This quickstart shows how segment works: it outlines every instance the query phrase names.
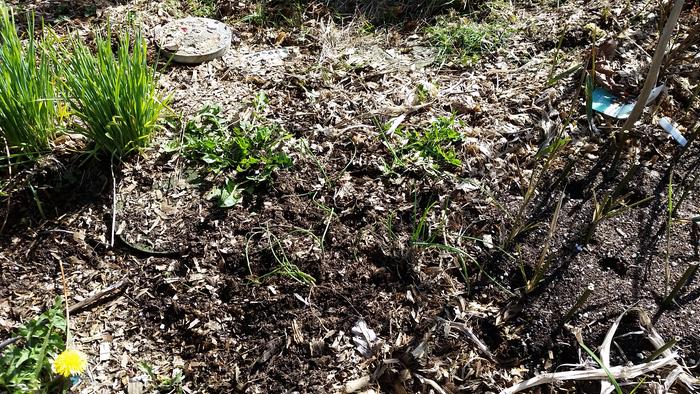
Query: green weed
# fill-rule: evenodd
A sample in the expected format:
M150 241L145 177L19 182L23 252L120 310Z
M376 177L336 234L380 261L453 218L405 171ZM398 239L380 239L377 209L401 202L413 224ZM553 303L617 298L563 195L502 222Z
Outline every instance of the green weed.
M61 385L60 381L55 380L51 368L51 358L65 349L65 343L66 321L63 313L61 299L57 298L53 307L23 326L13 335L21 338L18 343L9 345L0 355L0 392L16 393L43 392L54 392L49 388Z
M104 153L121 158L148 145L167 102L159 97L155 82L155 68L148 65L147 58L147 42L139 31L133 37L128 33L120 34L117 51L113 52L110 40L111 33L107 32L107 37L100 34L96 37L96 55L81 41L73 39L71 45L71 55L65 60L65 94L71 110L80 121L75 126L77 130L95 142L95 151Z
M255 5L255 9L249 14L241 18L241 22L248 23L258 26L263 26L268 18L267 12L264 4L260 2Z
M184 376L181 370L177 369L174 369L171 377L164 376L157 373L151 365L146 362L142 362L138 364L138 368L143 372L147 374L151 381L152 387L158 392L174 393L181 394L184 392L183 388Z
M633 175L635 175L639 167L639 164L633 164L618 185L611 191L605 194L601 200L598 200L594 191L593 196L594 206L592 218L586 228L583 239L583 244L589 244L599 224L605 220L618 216L649 201L653 197L647 197L628 205L627 200L631 193L622 194L629 184Z
M276 264L276 268L269 272L258 277L257 280L264 280L272 276L281 276L289 278L306 285L312 286L316 282L315 278L303 271L289 260L281 241L270 229L268 225L266 227L250 233L247 238L244 253L246 261L251 278L255 277L252 271L250 260L250 246L252 238L258 236L262 237L261 243L267 241L267 247L271 253Z
M303 1L297 0L259 0L254 2L256 6L251 13L241 18L241 22L248 23L259 26L293 26L300 27L303 22L304 9L306 5Z
M175 141L169 149L181 149L182 154L189 160L203 164L207 171L215 175L225 174L225 180L222 187L215 188L209 196L218 198L220 207L231 207L240 201L244 187L271 183L274 174L277 170L292 166L292 160L283 150L283 142L291 137L277 124L264 122L262 118L257 115L267 103L264 95L259 95L254 102L255 113L250 121L244 121L234 126L221 117L219 107L208 105L186 123L182 145Z
M210 18L215 16L218 12L217 0L186 0L186 6L190 14L191 14L197 17L201 17Z
M15 25L14 14L0 2L0 134L15 151L25 154L32 155L48 150L50 143L54 138L57 124L57 114L56 91L49 44L41 43L34 34L35 27L33 14L28 17L26 45L23 44Z
M384 143L392 156L392 163L384 166L387 174L398 168L406 168L412 165L417 165L431 172L435 172L441 169L459 167L462 163L457 156L456 146L464 140L463 134L456 129L461 123L452 115L451 117L441 117L432 122L427 129L415 129L405 130L400 126L396 128L393 136L389 136L382 132Z
M427 28L426 32L429 42L437 48L441 57L445 59L456 59L458 63L464 66L469 66L474 64L484 55L495 51L504 44L507 37L511 31L506 25L499 21L483 22L477 22L467 17L453 15L439 17L434 25Z

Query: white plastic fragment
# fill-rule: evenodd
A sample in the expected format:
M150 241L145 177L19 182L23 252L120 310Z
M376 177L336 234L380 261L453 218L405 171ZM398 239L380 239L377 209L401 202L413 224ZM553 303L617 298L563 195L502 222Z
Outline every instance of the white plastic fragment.
M99 356L100 362L108 361L110 359L111 355L111 347L109 342L101 342L99 346Z
M666 131L682 146L686 146L687 142L685 138L680 132L672 123L671 119L667 117L662 117L659 121L659 125Z
M351 331L353 335L352 339L359 353L366 358L370 358L373 354L373 347L378 343L378 338L375 332L369 328L364 320L359 320L353 327Z

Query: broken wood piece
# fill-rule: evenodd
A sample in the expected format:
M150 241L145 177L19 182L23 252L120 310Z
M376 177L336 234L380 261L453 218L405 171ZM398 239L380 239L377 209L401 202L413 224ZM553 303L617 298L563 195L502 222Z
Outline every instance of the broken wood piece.
M601 368L610 368L610 355L612 342L615 336L615 334L623 318L631 308L627 308L619 315L607 333L600 350L600 358L602 362ZM612 389L613 385L609 380L601 381L601 393L605 393Z
M470 327L463 323L453 321L449 321L444 319L440 319L447 325L456 327L459 331L466 335L469 340L476 346L479 351L491 361L495 361L495 358L488 348L473 332Z
M5 340L1 342L0 343L0 351L6 347L12 344L20 339L22 337L12 337L10 338Z
M85 299L70 306L69 313L74 313L78 311L82 310L105 299L115 295L120 292L121 292L128 282L126 280L122 280L98 292L92 296Z

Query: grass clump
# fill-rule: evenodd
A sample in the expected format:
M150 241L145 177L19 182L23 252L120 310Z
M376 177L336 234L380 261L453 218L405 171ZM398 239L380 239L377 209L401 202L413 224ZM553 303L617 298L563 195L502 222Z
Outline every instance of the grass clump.
M171 376L165 376L160 374L154 369L152 365L146 362L140 362L137 367L149 377L151 386L155 391L160 393L164 392L181 394L184 392L183 385L185 377L181 370L177 369L174 369Z
M261 228L249 233L245 244L244 253L250 277L253 282L260 283L274 276L287 278L308 286L313 286L316 282L315 278L302 270L290 260L283 245L283 240L280 240L270 229L269 224L265 228ZM268 251L276 265L273 270L260 276L256 276L253 272L251 265L251 247L252 241L256 236L261 238L256 244L262 246L263 250Z
M22 154L33 155L47 150L55 135L57 114L56 91L54 83L54 72L51 62L48 47L43 45L35 36L33 16L28 17L26 45L23 44L15 25L14 16L10 9L0 3L0 134L14 151Z
M493 52L503 45L510 31L503 22L499 20L493 21L477 22L465 16L458 16L452 14L446 16L438 17L435 24L428 27L426 31L429 42L438 49L440 57L444 60L454 60L465 67L477 62L483 55Z
M42 314L19 329L14 335L21 338L17 342L2 350L0 357L0 393L60 392L62 382L54 377L51 366L51 358L65 349L64 333L66 332L66 321L62 311L62 303L59 297L51 309Z
M416 165L425 169L429 172L434 172L446 167L458 167L463 163L457 156L456 147L464 141L464 135L457 129L460 123L453 115L448 117L440 117L435 120L425 129L404 129L398 126L391 136L384 134L384 144L392 154L392 164L384 166L385 172L390 173L399 168L405 168Z
M126 32L120 36L116 52L113 51L108 32L107 37L98 34L95 41L96 55L84 43L73 39L71 46L72 54L65 61L65 96L70 108L80 121L76 126L77 130L95 142L95 151L121 158L148 145L167 101L160 98L157 91L155 81L155 69L149 66L147 60L147 44L145 39L139 32L133 37Z
M278 170L292 166L292 159L283 151L283 142L291 137L282 127L274 123L265 122L259 114L266 105L266 98L263 94L256 96L254 112L251 120L243 121L233 126L220 116L220 107L208 105L186 123L181 148L182 154L189 160L203 164L208 172L216 175L225 174L225 179L221 187L216 187L209 196L218 197L219 205L223 207L230 207L238 203L246 186L256 186L272 182L274 173Z
M195 16L200 17L208 17L206 18L214 17L218 12L217 0L187 0L186 3L190 13Z

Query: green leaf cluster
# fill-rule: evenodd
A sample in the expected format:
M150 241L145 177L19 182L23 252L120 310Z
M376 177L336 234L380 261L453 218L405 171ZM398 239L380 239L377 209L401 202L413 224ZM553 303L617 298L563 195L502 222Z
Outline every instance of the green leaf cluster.
M63 312L61 299L57 298L52 308L43 313L20 328L12 335L20 338L17 342L2 350L0 357L0 392L18 393L26 393L42 391L52 391L46 389L61 384L53 379L54 375L51 370L51 358L65 349L65 343L66 321Z
M232 125L220 116L220 107L208 104L186 123L182 144L175 143L169 149L181 149L182 154L192 161L202 163L209 172L216 175L224 174L226 179L222 187L213 189L211 197L219 197L219 206L229 207L237 204L241 198L242 185L254 185L267 184L272 181L275 171L292 166L292 160L283 150L283 142L291 137L278 124L264 122L255 113L252 120ZM256 112L264 103L256 102Z
M427 128L413 129L404 129L400 127L396 129L394 138L385 137L384 144L392 155L392 164L384 170L390 172L395 168L404 168L417 165L432 173L446 167L459 167L462 163L458 157L456 149L464 140L464 136L458 129L459 121L453 116L440 117L433 121Z

